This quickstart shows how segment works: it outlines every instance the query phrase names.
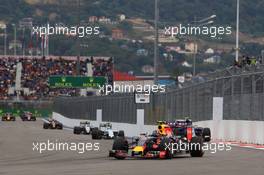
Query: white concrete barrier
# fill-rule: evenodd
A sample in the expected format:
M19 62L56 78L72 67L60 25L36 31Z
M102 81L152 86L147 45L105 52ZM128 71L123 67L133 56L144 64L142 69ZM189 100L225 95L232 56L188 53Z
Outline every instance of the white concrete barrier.
M264 144L264 121L254 121L234 120L227 120L215 121L211 120L209 121L202 121L194 123L196 124L203 127L207 127L211 128L212 134L212 138L216 140L229 141L257 144Z
M144 116L142 116L142 114L144 115L144 110L143 112L139 110L138 112L137 110L137 119L141 118L141 120L136 120L140 122L136 124L131 124L121 123L111 122L113 130L123 130L125 131L125 135L130 137L134 136L138 136L141 133L152 133L156 128L156 126L152 125L144 125ZM53 118L61 122L65 126L69 128L73 128L75 126L79 126L80 122L82 121L86 121L88 120L74 119L70 119L63 116L62 115L55 112L53 112ZM97 111L97 119L96 121L90 120L91 124L96 127L98 127L102 120L100 119L102 119L101 115L102 113Z
M194 124L203 127L207 127L211 128L212 136L214 140L243 142L245 143L264 144L264 121L253 121L231 120L210 120L208 121L204 121L194 122ZM139 109L137 112L137 124L131 124L111 122L114 130L124 130L127 137L128 136L136 136L142 133L151 133L155 130L157 126L153 125L144 125L144 111ZM53 118L63 123L63 125L67 127L72 128L79 125L80 121L84 120L70 119L65 117L57 113L53 112ZM98 109L97 114L97 121L89 121L95 126L99 126L102 120L102 111Z

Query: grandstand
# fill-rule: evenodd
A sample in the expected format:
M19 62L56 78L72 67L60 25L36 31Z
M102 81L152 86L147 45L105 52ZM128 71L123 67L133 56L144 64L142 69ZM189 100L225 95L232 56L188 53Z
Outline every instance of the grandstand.
M49 58L31 57L22 58L18 57L2 57L0 60L0 100L11 100L16 99L18 96L20 100L29 100L50 99L57 96L61 95L72 96L78 96L79 94L78 89L73 88L69 89L61 88L50 88L48 84L48 78L53 75L77 75L76 68L76 62L73 58L69 57L53 57ZM112 59L98 58L100 57L95 58L91 57L92 58L85 58L81 59L80 64L80 75L83 76L88 75L88 68L90 63L92 70L94 76L105 76L108 78L108 82L112 83L113 80L112 71L113 66ZM21 72L17 71L19 63L22 67ZM21 74L19 80L17 80L18 74Z

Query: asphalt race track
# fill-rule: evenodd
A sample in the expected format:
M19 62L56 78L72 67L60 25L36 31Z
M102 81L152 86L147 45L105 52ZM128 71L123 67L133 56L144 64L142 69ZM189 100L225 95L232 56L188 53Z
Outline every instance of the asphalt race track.
M53 151L40 153L33 149L33 142L45 142L48 140L53 141L93 143L98 141L91 140L91 136L81 135L73 135L72 131L66 130L46 130L42 129L42 121L32 122L23 122L19 119L15 122L0 122L0 175L45 175L49 174L64 175L129 175L140 174L154 175L158 174L171 175L179 174L190 175L192 174L201 175L263 175L264 169L264 151L251 149L234 147L228 152L224 151L213 154L208 152L203 158L192 158L188 156L176 158L171 160L116 160L107 157L109 148L111 148L112 140L100 140L100 151L91 151L80 154L75 151Z

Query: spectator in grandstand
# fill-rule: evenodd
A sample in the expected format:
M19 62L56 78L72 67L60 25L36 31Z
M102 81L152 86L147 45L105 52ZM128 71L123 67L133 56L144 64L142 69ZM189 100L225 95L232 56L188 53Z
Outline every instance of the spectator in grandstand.
M255 66L262 63L261 62L258 58L258 60L253 56L254 57L244 56L243 54L243 57L237 61L235 60L233 65L235 66L233 67L242 68L249 66Z

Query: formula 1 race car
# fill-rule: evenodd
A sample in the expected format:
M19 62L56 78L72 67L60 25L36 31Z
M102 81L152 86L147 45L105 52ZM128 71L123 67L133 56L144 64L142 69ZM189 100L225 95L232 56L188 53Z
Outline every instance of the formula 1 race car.
M36 121L36 116L33 115L33 113L27 111L23 112L20 116L21 120L24 121Z
M94 127L89 123L91 122L86 121L84 122L80 122L80 126L75 126L73 130L73 133L76 134L90 134L92 131Z
M114 141L113 145L112 150L109 151L109 156L118 159L124 159L128 157L136 158L156 158L169 159L181 154L189 154L193 157L201 157L204 155L203 146L204 142L210 141L211 137L210 128L205 128L197 127L193 126L191 120L187 119L188 120L178 120L174 122L158 122L158 129L148 136L137 138L133 140L129 143L127 138L121 137L117 137Z
M16 119L16 117L11 113L5 113L2 117L2 121L15 121Z
M112 130L112 124L110 123L101 123L99 126L99 128L95 127L92 131L91 133L92 135L92 139L114 139L115 135L116 137L118 133L118 131L116 131Z
M43 126L44 129L63 129L63 124L56 120L52 119L47 119L49 120L44 121Z

